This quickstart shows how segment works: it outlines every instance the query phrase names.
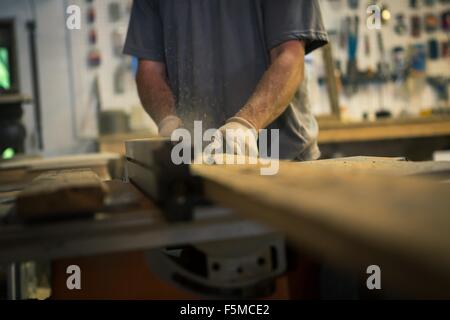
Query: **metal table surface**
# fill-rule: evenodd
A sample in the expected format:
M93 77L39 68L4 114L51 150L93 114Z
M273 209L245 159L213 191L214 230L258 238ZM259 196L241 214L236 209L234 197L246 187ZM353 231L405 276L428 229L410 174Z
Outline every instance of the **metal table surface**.
M0 223L0 264L17 263L27 261L46 261L62 258L89 256L100 254L157 248L256 236L275 232L269 228L238 216L228 209L217 207L198 207L195 212L193 221L176 223L168 223L158 208L145 196L130 184L116 181L108 184L113 191L104 213L97 213L89 217L63 221L34 224L26 224L18 222L13 219L2 219L9 222ZM6 212L14 209L14 192L0 194L0 216ZM131 208L123 203L135 203Z

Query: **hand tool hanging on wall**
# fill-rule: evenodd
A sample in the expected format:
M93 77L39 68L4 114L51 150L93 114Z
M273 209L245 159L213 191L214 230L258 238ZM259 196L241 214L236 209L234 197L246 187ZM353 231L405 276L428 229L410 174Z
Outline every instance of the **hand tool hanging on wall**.
M386 53L383 36L382 32L378 31L377 34L377 39L380 55L380 60L378 68L378 72L380 80L379 89L379 94L380 102L379 111L376 112L376 118L385 118L390 116L390 112L388 111L385 105L384 92L384 84L390 80L390 70Z
M40 150L44 150L43 131L42 126L41 103L40 91L39 74L39 70L37 53L36 34L36 25L35 21L30 21L27 23L27 27L29 39L32 78L34 102L34 110L36 126L37 134L38 146Z
M449 51L450 43L449 43L450 41L443 41L441 45L441 56L442 58L446 58L449 57Z
M419 6L419 0L410 0L409 3L410 8L417 9Z
M438 60L439 58L440 52L439 47L439 43L437 39L430 39L428 42L428 46L429 58L432 60Z
M88 53L88 65L93 68L97 67L101 65L101 53L97 48L93 49Z
M425 30L427 33L431 33L437 31L439 27L439 20L437 16L433 14L427 14L425 17L424 22L425 26Z
M357 57L359 38L359 23L360 21L358 16L355 16L353 19L349 17L348 23L349 23L348 48L348 59L347 72L349 83L349 89L348 93L353 94L357 92L358 88L358 77L359 73L358 68L358 62Z
M378 69L379 76L384 80L382 81L388 80L390 77L389 72L390 74L388 61L384 44L384 43L383 35L381 31L377 32L377 41L379 50L380 58Z
M395 81L397 84L401 84L404 82L407 75L407 68L406 53L404 48L402 47L395 47L393 50L394 72L394 77Z
M436 0L423 0L425 5L426 6L431 7L435 5L436 4Z
M368 34L365 34L364 37L364 48L365 56L368 57L371 55L371 46L370 39Z
M339 36L339 48L343 50L345 50L347 47L348 42L349 26L349 19L347 16L347 18L341 20L341 26Z
M428 77L427 79L427 83L434 89L437 95L439 101L441 106L443 107L447 107L449 102L449 90L450 78L442 77Z
M359 0L348 0L349 9L350 8L355 10L356 9L358 9L359 5Z
M87 12L87 20L89 25L91 29L88 35L88 41L90 48L87 57L88 66L92 68L100 67L101 63L101 53L100 48L96 47L98 39L98 35L95 28L95 24L97 16L97 12L94 6L93 1L89 1L89 6Z
M92 45L96 45L97 43L98 35L96 29L91 29L89 33L89 44Z
M422 44L416 44L412 46L411 47L411 69L417 74L422 74L426 72L426 49L424 45Z
M97 13L94 7L90 7L87 12L87 20L89 24L94 24L96 20L97 16Z
M327 86L328 95L332 113L336 118L340 119L341 117L339 97L340 85L341 78L340 75L341 73L340 62L333 59L333 52L331 43L323 47L322 51L323 55L323 61L325 68L325 75Z
M405 35L407 32L407 27L405 21L405 16L402 14L398 14L396 17L396 24L394 28L395 32L399 35Z
M450 29L450 11L448 11L443 13L441 18L442 22L442 27L443 31L447 31L447 33Z
M122 1L117 1L119 2L111 2L108 7L108 13L110 22L117 22L121 20L123 15L122 11L121 2Z
M416 38L420 37L422 28L422 24L421 19L419 16L416 15L411 17L411 33L412 37Z
M425 78L427 63L427 57L426 46L423 44L415 44L410 47L411 56L410 61L410 67L411 69L410 76L408 79L408 86L410 89L410 107L417 109L422 108L422 101L421 96L426 87L426 83Z

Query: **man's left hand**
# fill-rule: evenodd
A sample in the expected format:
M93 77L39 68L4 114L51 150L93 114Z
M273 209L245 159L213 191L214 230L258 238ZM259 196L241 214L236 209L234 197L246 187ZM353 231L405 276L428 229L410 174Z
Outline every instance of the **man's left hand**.
M220 128L219 130L224 140L224 144L225 148L224 153L242 156L258 157L259 152L257 143L258 135L257 131L251 123L245 119L240 117L233 117L228 120L225 125Z

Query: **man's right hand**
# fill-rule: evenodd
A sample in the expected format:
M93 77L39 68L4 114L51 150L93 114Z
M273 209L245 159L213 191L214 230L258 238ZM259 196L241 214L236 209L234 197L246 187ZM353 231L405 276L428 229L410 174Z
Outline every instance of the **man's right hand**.
M182 128L183 124L182 120L178 117L174 115L170 115L165 118L160 122L158 126L159 130L159 136L169 138L167 137L171 137L172 133L177 129Z

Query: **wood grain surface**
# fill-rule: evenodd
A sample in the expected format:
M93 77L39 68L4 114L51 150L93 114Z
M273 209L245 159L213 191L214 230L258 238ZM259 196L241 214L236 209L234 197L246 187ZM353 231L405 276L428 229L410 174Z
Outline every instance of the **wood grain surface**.
M241 215L263 222L284 232L297 247L326 261L364 273L371 264L380 265L383 273L383 285L402 290L407 293L414 292L415 296L450 297L450 189L448 184L416 177L401 177L399 173L415 171L406 163L390 161L391 170L376 171L368 169L370 162L359 163L352 161L355 166L333 165L314 163L309 164L281 162L279 174L272 176L261 176L259 166L213 166L193 165L192 171L203 178L206 196L217 203L237 210ZM377 163L382 167L388 167L387 163ZM407 169L399 169L404 164Z
M76 214L91 213L101 210L104 204L104 200L107 190L105 185L93 171L89 170L65 170L61 171L51 171L40 175L18 195L16 202L17 216L26 221L32 221L50 218L59 218Z

